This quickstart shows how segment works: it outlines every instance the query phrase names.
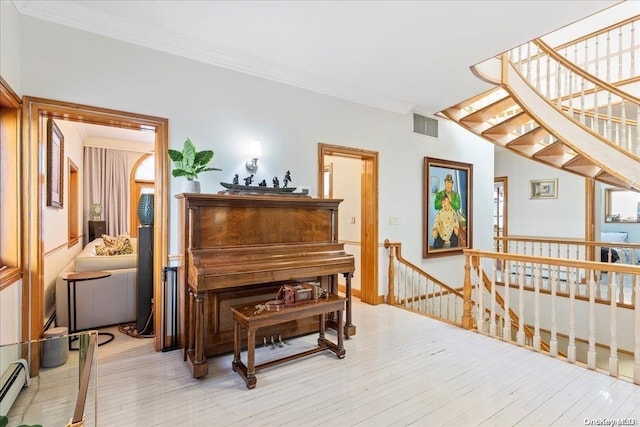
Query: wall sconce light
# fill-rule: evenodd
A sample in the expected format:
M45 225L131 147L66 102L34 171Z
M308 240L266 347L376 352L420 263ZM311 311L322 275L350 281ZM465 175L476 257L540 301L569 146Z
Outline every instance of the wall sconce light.
M257 161L262 155L262 151L261 142L258 140L252 140L250 148L250 158L246 164L246 168L251 172L255 172L258 166Z

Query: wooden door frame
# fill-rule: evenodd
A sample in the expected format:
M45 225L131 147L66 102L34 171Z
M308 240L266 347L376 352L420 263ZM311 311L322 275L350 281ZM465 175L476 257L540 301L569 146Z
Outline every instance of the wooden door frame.
M325 165L324 156L333 156L360 159L363 165L362 171L361 196L361 214L362 218L361 225L361 271L356 267L356 274L360 274L361 282L361 301L370 304L379 304L384 302L384 297L379 295L378 272L378 177L379 164L377 152L322 143L318 143L318 197L322 198L324 193L324 181L323 176Z
M139 158L132 167L129 181L130 195L130 237L138 237L137 229L138 227L138 218L137 207L139 200L139 195L141 188L154 187L154 181L139 181L135 178L138 167L148 158L153 154L150 153L146 153Z
M503 203L503 236L508 236L508 176L501 176L499 177L494 177L494 184L499 182L502 183L503 187L504 198Z
M22 178L23 198L23 235L25 236L24 265L23 319L28 319L28 323L22 322L22 341L42 339L44 319L43 311L44 297L43 211L46 180L46 166L40 153L46 153L46 138L41 137L44 133L40 126L40 116L134 130L144 130L155 129L155 170L156 168L154 215L154 290L155 312L154 323L155 349L160 350L160 337L164 307L161 270L168 260L168 157L160 154L168 151L168 119L53 100L26 96L23 100L22 129L23 160L22 167L25 172ZM33 368L39 372L39 362Z

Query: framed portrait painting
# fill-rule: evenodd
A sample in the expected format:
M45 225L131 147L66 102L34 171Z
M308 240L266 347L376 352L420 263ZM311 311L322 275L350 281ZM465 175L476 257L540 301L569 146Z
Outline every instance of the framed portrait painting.
M53 120L49 118L47 124L47 197L47 206L59 208L63 208L63 204L64 154L64 138L62 133Z
M423 181L423 258L448 255L460 254L464 248L472 248L472 184L473 166L470 164L426 157L424 158Z

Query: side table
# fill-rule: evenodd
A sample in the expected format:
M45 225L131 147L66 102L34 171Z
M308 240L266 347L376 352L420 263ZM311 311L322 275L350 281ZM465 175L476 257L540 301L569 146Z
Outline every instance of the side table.
M111 273L103 271L90 271L86 272L69 272L62 275L62 279L67 282L67 301L69 334L80 332L75 328L77 327L76 300L76 283L90 280L94 280L104 278L111 276ZM115 338L113 334L108 332L98 332L98 336L103 335L109 337L104 342L99 342L99 346L110 342ZM69 349L72 350L78 350L73 348L71 342L79 337L70 337L69 342ZM71 312L73 307L73 323ZM71 296L73 290L73 299Z

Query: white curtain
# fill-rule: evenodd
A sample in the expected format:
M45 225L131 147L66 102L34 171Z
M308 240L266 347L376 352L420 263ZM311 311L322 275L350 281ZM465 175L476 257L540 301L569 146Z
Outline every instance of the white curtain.
M84 206L85 218L92 218L91 208L94 203L100 203L104 209L100 219L106 221L106 228L107 234L115 236L129 231L128 217L129 190L128 185L129 181L126 151L92 147L84 147L84 166L83 170L84 176Z

